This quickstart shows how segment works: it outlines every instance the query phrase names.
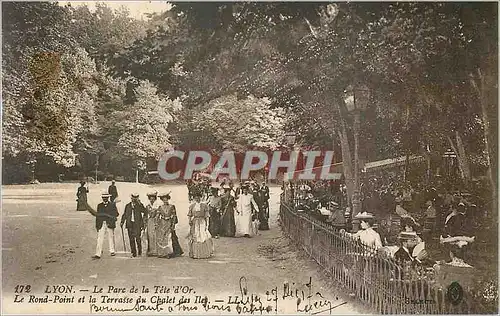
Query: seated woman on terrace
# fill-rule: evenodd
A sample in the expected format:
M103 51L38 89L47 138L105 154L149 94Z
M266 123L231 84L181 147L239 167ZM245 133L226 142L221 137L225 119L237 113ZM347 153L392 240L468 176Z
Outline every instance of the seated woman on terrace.
M364 212L356 215L355 218L361 220L360 224L361 230L353 234L345 232L345 230L341 228L340 232L359 240L363 244L369 247L376 249L376 250L382 247L381 239L379 233L375 231L372 227L374 222L374 216L370 213Z
M401 218L401 231L404 232L414 232L416 237L417 244L421 242L422 242L422 240L417 234L417 230L419 230L420 226L413 218L409 217L405 217Z
M461 248L473 242L475 238L471 236L468 225L471 225L467 221L465 213L465 204L461 202L455 207L450 204L450 211L449 215L445 218L444 232L441 234L440 241L441 244L451 244L456 245Z

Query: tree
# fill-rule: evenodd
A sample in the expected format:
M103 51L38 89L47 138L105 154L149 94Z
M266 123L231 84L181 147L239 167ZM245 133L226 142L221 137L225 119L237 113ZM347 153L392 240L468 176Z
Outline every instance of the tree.
M179 100L171 100L157 94L157 88L148 81L142 81L135 90L136 97L137 101L133 104L128 106L124 111L116 114L116 123L121 133L117 145L117 149L122 157L135 160L144 161L150 158L159 159L166 149L172 146L171 137L168 127L174 121L174 116L181 108L181 104Z
M197 123L200 130L215 136L225 149L229 149L240 151L250 148L259 148L274 149L280 146L284 138L284 130L285 118L284 111L277 109L269 109L270 101L265 98L256 98L252 96L239 100L235 94L218 98L199 108L198 108L192 120Z
M3 152L7 162L17 163L18 158L31 161L47 158L49 162L66 167L74 166L77 162L76 158L78 153L85 150L84 141L97 130L94 115L97 88L94 78L96 74L95 63L68 33L70 17L68 8L46 3L36 3L30 4L11 3L3 5L4 15L8 24L5 29L4 72L3 80L5 101L4 113L5 117L3 133L5 146Z

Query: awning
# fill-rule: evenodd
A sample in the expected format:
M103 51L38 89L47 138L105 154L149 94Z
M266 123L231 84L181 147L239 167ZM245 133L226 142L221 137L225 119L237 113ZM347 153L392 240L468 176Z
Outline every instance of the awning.
M364 168L361 170L364 172L372 172L385 169L392 168L405 165L406 161L406 156L402 156L402 157L386 159L372 162L365 163ZM421 156L409 156L409 164L417 163L425 161L425 158Z

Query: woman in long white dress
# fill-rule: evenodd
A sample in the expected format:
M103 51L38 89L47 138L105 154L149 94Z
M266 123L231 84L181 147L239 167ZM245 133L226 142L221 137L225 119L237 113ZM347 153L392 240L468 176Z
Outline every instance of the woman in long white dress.
M241 193L237 200L237 204L235 218L236 233L235 234L236 237L250 237L256 234L253 228L252 218L254 214L258 212L258 206L255 201L252 194L249 194L248 186L245 185L241 187Z

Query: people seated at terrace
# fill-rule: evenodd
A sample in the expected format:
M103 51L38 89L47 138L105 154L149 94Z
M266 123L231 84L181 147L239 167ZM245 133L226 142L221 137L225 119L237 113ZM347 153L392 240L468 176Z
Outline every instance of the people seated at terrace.
M346 220L345 211L339 207L338 203L332 201L331 203L330 201L330 206L332 210L329 218L328 221L332 226L338 229L345 228L346 224Z
M352 237L352 238L357 239L363 244L376 250L382 247L382 244L380 236L372 227L374 223L374 216L370 213L364 212L356 215L355 218L360 220L360 225L361 229L357 232L353 234L347 232L343 229L340 230L340 232Z
M401 228L402 232L404 232L415 233L416 239L417 237L417 242L419 243L423 240L418 236L417 232L420 228L420 226L413 218L409 217L403 217L401 220Z
M413 261L412 253L413 249L417 244L417 234L414 232L401 232L398 237L400 243L400 247L394 255L394 259L399 262L404 262Z
M399 197L398 196L395 200L396 205L395 209L395 213L401 217L405 217L410 215L409 214L408 211L403 208L402 205L402 199Z

